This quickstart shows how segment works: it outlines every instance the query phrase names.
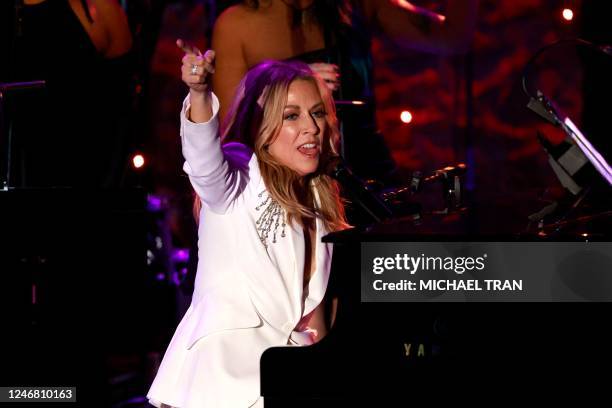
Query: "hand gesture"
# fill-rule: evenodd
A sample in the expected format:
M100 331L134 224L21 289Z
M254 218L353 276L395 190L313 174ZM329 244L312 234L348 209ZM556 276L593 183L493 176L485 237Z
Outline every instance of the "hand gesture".
M182 67L181 69L183 82L190 88L190 93L203 94L210 90L210 84L211 76L215 71L213 63L214 63L215 54L213 50L209 50L203 55L197 47L186 44L183 40L178 39L175 44L183 50L185 54L182 60Z

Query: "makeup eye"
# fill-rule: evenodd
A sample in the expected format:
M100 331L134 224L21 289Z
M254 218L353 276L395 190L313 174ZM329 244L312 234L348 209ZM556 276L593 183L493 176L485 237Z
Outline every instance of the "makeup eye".
M325 117L326 113L326 111L324 110L318 110L312 113L313 118L314 117L317 118L321 118Z
M295 120L300 116L296 113L289 113L284 115L284 120Z

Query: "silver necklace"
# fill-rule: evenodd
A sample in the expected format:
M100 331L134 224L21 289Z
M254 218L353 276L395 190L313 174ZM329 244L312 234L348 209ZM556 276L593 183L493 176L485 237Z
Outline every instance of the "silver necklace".
M263 209L262 213L256 221L257 230L260 240L267 249L268 245L268 240L271 233L272 235L272 243L277 243L277 234L280 226L281 230L280 237L283 238L286 236L285 229L286 225L285 212L279 203L275 200L264 190L257 195L261 199L265 192L267 196L264 201L258 204L255 209L259 211Z

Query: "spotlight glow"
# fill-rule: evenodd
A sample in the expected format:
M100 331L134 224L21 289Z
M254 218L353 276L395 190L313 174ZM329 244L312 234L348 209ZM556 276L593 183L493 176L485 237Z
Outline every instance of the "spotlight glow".
M407 124L411 122L413 118L412 114L409 111L405 110L403 111L402 111L400 115L400 119L402 122Z
M564 8L566 9L563 9L562 14L563 18L567 21L572 21L574 16L574 14L572 10L568 8Z
M140 154L135 154L132 160L133 166L137 169L144 167L145 161L144 157Z

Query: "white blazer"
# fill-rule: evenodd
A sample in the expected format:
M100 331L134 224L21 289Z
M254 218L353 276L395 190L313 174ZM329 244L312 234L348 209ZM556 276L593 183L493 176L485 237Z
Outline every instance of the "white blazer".
M231 143L221 146L218 127L219 100L213 94L213 117L206 123L193 123L185 116L189 108L188 97L184 101L181 116L181 137L185 171L203 204L199 220L198 265L192 302L178 326L147 395L150 403L158 407L161 403L180 408L243 408L261 404L259 388L259 360L265 348L293 344L311 344L313 339L305 333L294 332L298 322L322 301L327 286L332 256L332 245L321 243L321 237L327 233L322 222L316 219L315 271L309 282L307 294L303 289L305 246L303 230L300 226L285 225L283 234L284 213L271 203L261 176L255 154L244 144Z

